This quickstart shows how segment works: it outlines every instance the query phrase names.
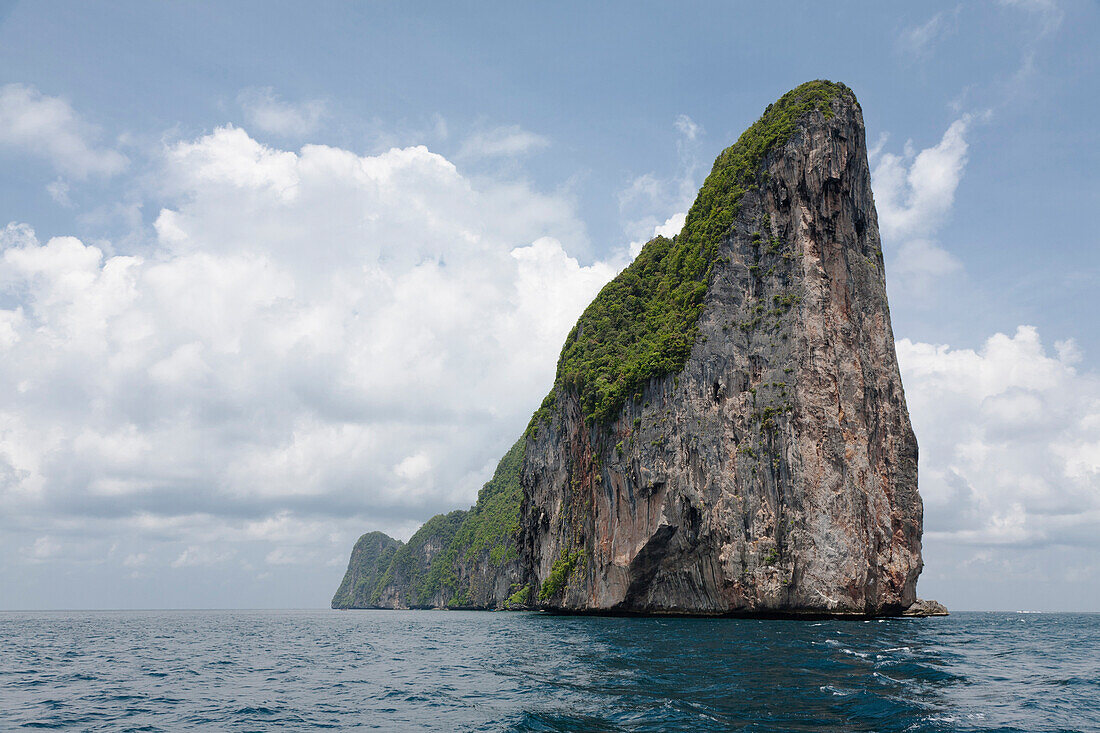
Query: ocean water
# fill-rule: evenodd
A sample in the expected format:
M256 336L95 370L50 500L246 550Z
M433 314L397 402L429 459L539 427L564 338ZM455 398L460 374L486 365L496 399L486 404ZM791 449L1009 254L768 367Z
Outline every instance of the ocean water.
M335 729L516 731L719 730L778 731L1100 731L1100 614L959 613L947 618L862 621L802 621L567 617L530 613L335 611L131 611L122 612L0 612L0 730L47 729L141 731L211 730L242 731Z

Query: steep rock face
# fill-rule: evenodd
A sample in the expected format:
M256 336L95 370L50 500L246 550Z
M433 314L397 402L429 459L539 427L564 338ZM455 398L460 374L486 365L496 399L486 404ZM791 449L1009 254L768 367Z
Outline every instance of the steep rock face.
M914 602L921 566L922 503L916 489L917 444L907 415L893 341L861 109L847 86L821 81L802 85L781 98L717 160L676 238L657 238L589 304L563 346L554 385L523 436L504 457L472 509L430 519L406 545L372 533L361 538L332 606L384 608L536 608L572 612L729 614L937 615L947 611L933 602Z
M424 524L410 539L395 552L392 559L364 604L370 607L398 609L403 608L432 607L436 589L428 583L433 565L437 563L453 539L468 512L457 510L444 515L437 515Z
M378 531L362 535L353 548L347 572L332 601L332 608L342 608L363 607L369 603L372 593L385 573L402 543Z
M562 610L658 613L770 613L897 614L912 605L921 566L922 504L916 489L917 446L905 406L890 322L877 221L871 190L861 109L848 89L817 81L786 95L718 161L677 240L647 244L676 257L691 236L702 237L705 288L683 367L628 387L625 397L596 355L587 373L558 383L531 427L524 469L523 547L531 589L542 607ZM562 355L600 324L586 312ZM675 352L656 347L650 351L675 362ZM612 355L626 364L634 352ZM720 211L706 196L724 201Z

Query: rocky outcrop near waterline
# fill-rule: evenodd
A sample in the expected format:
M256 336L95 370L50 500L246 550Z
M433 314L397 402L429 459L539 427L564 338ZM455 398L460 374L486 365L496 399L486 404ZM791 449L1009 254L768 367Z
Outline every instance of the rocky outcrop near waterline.
M349 603L339 592L333 606L502 608L531 607L564 612L735 615L924 615L914 593L921 568L922 505L917 489L917 444L908 416L894 347L861 108L847 86L821 81L805 84L782 97L717 160L676 238L657 238L593 300L565 341L552 390L503 464L508 491L485 491L471 514L495 497L505 521L490 539L474 545L471 531L444 536L413 587L383 570L366 603Z

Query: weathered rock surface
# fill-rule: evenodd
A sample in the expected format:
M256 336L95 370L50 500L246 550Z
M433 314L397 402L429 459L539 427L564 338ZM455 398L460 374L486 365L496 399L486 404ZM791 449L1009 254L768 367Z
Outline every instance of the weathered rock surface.
M482 546L474 553L442 535L436 545L451 547L444 582L419 586L415 595L396 573L350 569L332 605L384 607L535 607L567 612L730 614L934 615L942 605L916 601L915 587L921 568L922 503L917 490L917 443L908 417L895 353L861 109L847 87L814 81L787 95L718 160L680 236L653 242L627 273L633 306L594 302L566 344L553 391L509 456L518 468L510 496L517 500L515 531L502 541L494 562ZM674 272L674 302L687 314L634 336L562 376L578 339L607 340L603 330L645 311L645 287L673 287L653 280L656 271ZM370 596L348 604L344 586L358 587L378 576ZM643 378L628 384L614 370L628 361ZM697 285L683 275L700 256L705 260ZM393 564L416 537L393 554Z
M949 615L947 608L942 604L933 600L918 600L904 611L903 615L913 617L945 616Z
M374 590L390 565L396 552L402 547L402 543L381 532L376 531L362 535L353 548L347 572L332 601L332 607L337 608L362 607L369 604Z
M862 114L853 96L843 94L804 116L787 142L764 158L761 186L744 192L731 236L719 245L694 348L682 372L649 382L640 398L626 404L609 432L587 425L575 394L561 393L549 429L540 430L528 449L525 470L524 548L540 586L563 558L580 555L562 589L544 601L552 608L662 613L821 612L840 614L897 614L912 605L921 566L922 503L917 492L917 444L907 415L890 323L877 221L871 191Z

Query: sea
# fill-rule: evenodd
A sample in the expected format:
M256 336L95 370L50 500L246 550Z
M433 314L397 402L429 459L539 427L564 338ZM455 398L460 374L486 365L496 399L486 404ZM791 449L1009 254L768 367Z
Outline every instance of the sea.
M91 731L307 731L311 730L500 731L1100 731L1100 614L957 613L945 618L864 620L779 620L585 617L527 613L432 611L211 611L0 612L0 730L49 729Z

